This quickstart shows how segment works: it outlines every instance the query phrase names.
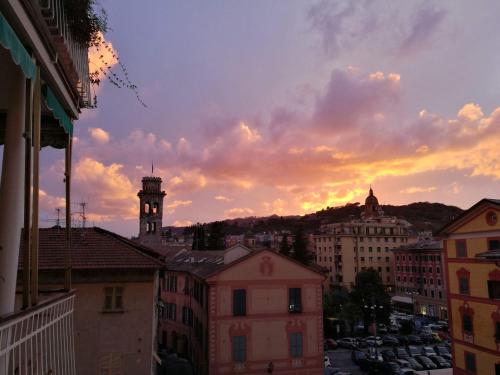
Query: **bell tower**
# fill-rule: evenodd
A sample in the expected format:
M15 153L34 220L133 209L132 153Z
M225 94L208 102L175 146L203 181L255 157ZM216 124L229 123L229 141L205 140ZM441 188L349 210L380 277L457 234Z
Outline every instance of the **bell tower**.
M156 246L161 246L162 223L163 207L163 200L166 195L165 191L161 190L162 179L159 177L143 177L142 182L142 190L139 191L138 196L140 200L140 218L139 241L143 245L155 247Z

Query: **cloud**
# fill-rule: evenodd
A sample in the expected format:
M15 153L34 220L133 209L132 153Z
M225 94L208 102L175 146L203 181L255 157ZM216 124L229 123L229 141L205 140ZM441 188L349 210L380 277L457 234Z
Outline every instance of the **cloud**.
M235 207L224 211L224 217L228 218L247 217L253 214L254 210L250 208L239 208Z
M412 55L421 50L425 46L426 46L442 23L447 13L444 9L426 3L419 8L418 8L413 18L410 23L410 27L405 36L401 42L399 50L402 55Z
M166 206L168 212L172 213L179 207L184 207L189 206L193 203L192 202L191 200L174 200L174 201Z
M425 187L416 186L412 187L409 187L400 191L400 193L405 194L425 193L432 192L437 190L437 188L433 186L429 187Z
M328 83L323 93L317 97L313 122L317 128L332 131L356 130L364 122L372 125L377 121L377 117L389 107L398 103L400 98L400 76L395 73L385 74L379 71L366 75L351 71L334 70Z
M225 196L219 195L218 195L214 197L215 200L220 201L230 202L234 200L233 199Z
M193 223L192 221L188 220L177 220L172 223L172 226L177 227L188 227L192 225Z
M93 47L89 49L89 74L96 73L99 80L103 80L106 77L103 71L108 72L108 67L112 67L118 63L117 55L118 55L111 42L106 40L103 34L100 31L98 38L101 42L101 48ZM108 48L103 47L105 43Z
M100 128L89 128L88 130L91 137L93 139L98 142L103 143L108 143L110 139L109 133L104 130Z

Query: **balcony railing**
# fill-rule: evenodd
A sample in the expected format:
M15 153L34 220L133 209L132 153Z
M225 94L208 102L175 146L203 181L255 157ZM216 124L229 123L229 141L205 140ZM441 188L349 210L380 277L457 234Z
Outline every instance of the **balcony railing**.
M70 32L64 10L64 0L39 0L40 6L42 10L42 14L54 39L59 59L68 77L70 82L77 90L83 107L88 107L92 105L92 99L89 75L89 69L88 48L80 43L76 42Z
M51 374L55 375L62 374L75 375L73 320L74 293L70 292L45 300L35 307L14 313L0 320L0 375L29 374Z

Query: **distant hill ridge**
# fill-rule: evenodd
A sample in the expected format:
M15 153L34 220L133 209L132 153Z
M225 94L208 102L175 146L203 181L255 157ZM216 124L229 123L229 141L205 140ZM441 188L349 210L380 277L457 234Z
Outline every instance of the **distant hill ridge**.
M336 207L329 207L311 214L288 216L281 216L275 215L264 217L250 217L224 220L226 234L237 234L270 232L284 230L291 230L301 224L306 231L312 232L318 231L321 224L337 222L343 222L359 218L364 209L364 205L360 205L360 203L349 203L344 206ZM451 206L440 203L418 202L405 205L398 206L392 205L381 205L386 216L395 216L399 218L404 218L412 224L415 230L420 231L429 230L434 232L464 211L456 206Z

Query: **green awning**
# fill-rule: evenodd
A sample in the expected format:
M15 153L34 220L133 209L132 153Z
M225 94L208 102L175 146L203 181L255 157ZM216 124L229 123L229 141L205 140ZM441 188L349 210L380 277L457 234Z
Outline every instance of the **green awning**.
M47 86L44 86L42 90L44 99L47 106L52 112L54 118L58 120L60 125L64 130L67 134L72 135L73 133L73 125L71 120L51 89Z
M20 66L25 76L29 79L34 79L36 71L35 65L32 59L18 37L1 12L0 13L0 44L9 51L13 60L16 65Z

